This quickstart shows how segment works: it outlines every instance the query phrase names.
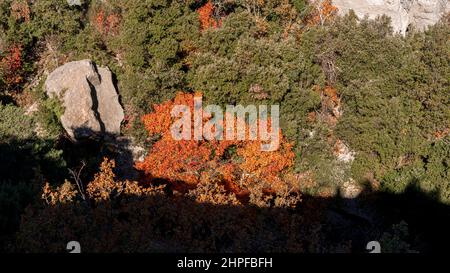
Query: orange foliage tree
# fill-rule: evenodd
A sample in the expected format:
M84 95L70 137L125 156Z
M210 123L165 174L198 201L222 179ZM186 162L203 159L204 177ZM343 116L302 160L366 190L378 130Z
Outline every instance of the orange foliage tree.
M116 35L119 33L119 29L121 21L121 19L120 14L119 14L112 12L107 13L104 9L100 9L96 14L94 20L94 24L96 29L101 33L105 35L110 35L108 34Z
M313 9L311 14L310 15L307 20L307 24L310 25L323 25L337 14L338 8L333 5L331 0L316 0L312 1L311 5Z
M3 80L7 85L11 85L18 84L22 81L21 71L23 66L22 53L22 47L18 45L15 45L10 47L7 51L5 56L0 59L0 75L2 76Z
M211 1L208 1L205 5L199 8L198 11L201 28L201 30L205 30L211 27L216 28L220 25L220 21L218 21L213 18L214 10L214 6Z
M194 188L202 181L219 181L229 190L239 195L247 195L252 187L257 187L269 192L284 190L292 186L283 178L289 168L293 165L294 155L291 144L285 141L280 129L278 133L280 141L279 149L275 151L261 151L261 144L266 143L258 138L254 140L220 140L216 139L208 140L196 140L192 137L188 140L175 140L172 136L170 128L175 119L171 115L171 111L175 105L184 105L189 107L192 114L194 110L194 96L201 96L180 92L174 99L154 106L154 112L143 116L142 120L149 135L160 135L160 139L154 144L144 161L136 165L137 169L143 171L148 182L163 180L174 186L179 190ZM235 129L238 122L237 117L225 114L225 119L234 118ZM203 114L203 124L208 122L210 114ZM246 126L246 134L249 135L249 126ZM270 118L267 123L270 130Z

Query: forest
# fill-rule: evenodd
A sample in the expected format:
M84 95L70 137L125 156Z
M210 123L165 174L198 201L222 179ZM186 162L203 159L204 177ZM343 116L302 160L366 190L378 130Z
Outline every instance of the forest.
M204 253L259 252L320 253L362 253L369 241L380 241L382 252L405 253L442 251L450 242L446 220L450 215L450 13L424 31L412 30L403 35L394 32L387 15L375 19L359 18L352 12L341 17L331 0L80 0L0 0L0 252L65 253L68 241L79 241L84 252ZM280 105L280 144L278 150L266 152L259 149L262 140L174 140L170 135L171 108L181 104L192 108L194 96L202 96L204 105ZM88 128L79 128L90 137L73 139L79 133L66 131L68 104L48 95L49 74L66 63L90 59L97 67L108 67L124 113L118 133L97 133Z

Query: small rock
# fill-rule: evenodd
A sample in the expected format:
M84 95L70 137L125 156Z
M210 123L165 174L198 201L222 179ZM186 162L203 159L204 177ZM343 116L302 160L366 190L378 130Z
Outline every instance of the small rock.
M38 102L34 102L33 104L27 107L24 114L28 116L32 116L33 114L34 113L38 111L39 110L39 106L40 106Z
M69 5L70 6L81 6L82 4L81 0L67 0L67 2Z
M351 163L355 158L355 152L351 151L349 147L342 141L338 139L335 144L334 149L334 153L338 160L338 161L346 163Z
M340 194L342 198L351 199L353 199L359 196L363 190L363 187L357 183L357 182L352 179L351 179L348 181L344 182L342 186L340 188Z

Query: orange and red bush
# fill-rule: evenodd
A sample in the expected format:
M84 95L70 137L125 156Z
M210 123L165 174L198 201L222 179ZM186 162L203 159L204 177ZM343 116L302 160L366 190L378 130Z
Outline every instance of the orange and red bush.
M9 48L6 52L5 56L1 57L0 62L0 75L6 85L10 86L15 84L19 84L23 79L21 75L23 66L23 52L22 47L18 45L14 45Z
M216 28L220 26L221 22L217 20L213 17L214 11L214 6L210 0L206 4L198 9L199 18L201 30L206 30L210 28Z
M99 31L101 34L106 35L117 35L119 32L119 30L121 22L121 18L120 14L112 12L107 12L103 9L99 9L95 15L94 21L94 25L98 32Z
M174 140L169 129L174 121L170 112L175 105L185 105L194 111L194 94L178 93L175 99L158 105L154 105L154 112L144 116L142 120L149 135L161 135L160 140L156 142L143 162L137 164L137 168L145 173L147 182L164 180L178 189L194 188L202 180L219 180L229 190L239 195L246 195L251 187L260 187L267 191L278 191L290 186L283 178L284 173L293 165L294 155L291 144L285 141L279 130L280 142L279 149L271 152L261 151L262 140L209 140ZM209 120L204 116L203 125ZM238 120L233 116L235 127Z

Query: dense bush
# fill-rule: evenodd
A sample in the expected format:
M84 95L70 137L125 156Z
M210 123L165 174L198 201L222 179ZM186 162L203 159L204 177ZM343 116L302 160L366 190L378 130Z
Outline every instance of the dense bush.
M120 2L116 4L120 8L122 21L119 35L111 43L114 51L119 53L122 65L122 73L118 75L119 85L125 104L131 115L140 115L149 110L152 104L173 98L176 92L182 89L186 85L185 78L186 65L185 58L193 48L193 43L197 38L199 31L199 23L197 13L192 9L187 1L158 1L154 0Z
M365 20L359 22L353 14L336 21L331 27L323 29L315 29L305 35L305 39L313 39L308 43L316 45L317 52L322 52L326 61L332 63L335 69L328 74L336 73L336 86L343 103L343 115L336 128L336 134L348 143L357 153L356 159L352 166L352 175L361 181L373 176L375 180L379 180L383 188L390 191L402 192L409 183L430 184L428 172L440 171L440 175L434 177L436 188L445 187L448 182L447 174L448 164L444 161L433 162L435 170L431 171L428 158L435 147L443 147L440 143L446 143L445 136L450 125L449 90L450 68L450 45L447 39L450 29L446 24L439 24L422 33L415 33L405 38L391 35L388 18L382 18L374 22Z
M35 70L36 55L40 50L39 46L41 42L51 38L54 39L57 46L56 50L62 50L66 48L70 48L76 35L83 29L83 22L85 6L69 6L65 0L44 0L40 1L18 0L7 0L0 2L0 85L1 91L16 91L22 89L17 85L24 85L23 79Z
M62 157L62 151L56 149L53 141L37 138L35 132L36 125L32 117L26 116L21 108L10 105L4 105L0 104L0 212L0 232L2 235L0 245L0 249L4 248L9 236L17 229L20 220L20 216L23 212L24 208L36 199L40 192L40 186L43 179L52 177L53 178L62 177L66 174L64 169L65 163Z
M193 139L174 140L169 125L173 123L171 116L171 112L174 105L185 105L189 107L191 112L194 112L194 95L179 93L174 100L154 106L155 111L143 117L143 121L150 136L158 135L162 137L156 142L143 162L139 162L136 167L144 172L146 183L164 179L169 184L177 188L189 187L194 188L201 182L215 181L225 186L229 190L242 197L248 197L252 189L259 189L265 193L269 192L276 195L284 193L298 195L294 185L284 176L293 164L294 154L291 146L285 139L280 131L276 132L279 138L278 149L270 152L261 151L261 145L265 142L260 138L254 141L244 140L204 140L200 141ZM235 131L239 118L226 114L225 119L233 119ZM206 126L208 119L204 119L202 126ZM249 130L247 126L245 135L249 135ZM195 130L193 125L190 132ZM219 122L224 126L223 120Z

